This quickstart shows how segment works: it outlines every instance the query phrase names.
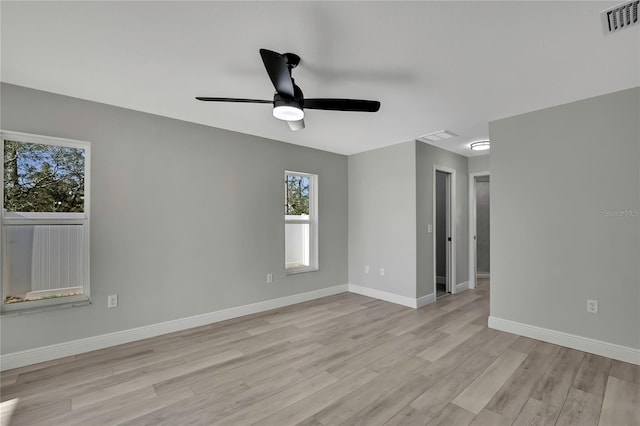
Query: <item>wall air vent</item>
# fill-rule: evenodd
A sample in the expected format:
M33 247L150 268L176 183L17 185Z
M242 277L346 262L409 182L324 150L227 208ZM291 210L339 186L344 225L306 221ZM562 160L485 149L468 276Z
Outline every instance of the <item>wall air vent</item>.
M609 34L638 23L638 16L640 0L633 0L619 5L601 12L601 17L604 33Z

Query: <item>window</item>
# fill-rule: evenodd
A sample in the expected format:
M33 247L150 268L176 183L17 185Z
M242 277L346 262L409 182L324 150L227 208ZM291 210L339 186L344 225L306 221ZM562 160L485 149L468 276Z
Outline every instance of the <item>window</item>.
M2 191L2 213L1 217L2 233L1 251L2 263L2 311L9 311L85 301L89 300L89 172L90 146L88 142L75 141L3 131L1 135L3 150Z
M317 216L317 175L297 172L285 171L285 270L290 273L313 271L318 269Z

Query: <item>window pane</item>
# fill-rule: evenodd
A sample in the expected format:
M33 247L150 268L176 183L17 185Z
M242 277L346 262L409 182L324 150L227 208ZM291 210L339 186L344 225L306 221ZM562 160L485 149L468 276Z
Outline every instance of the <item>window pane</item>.
M83 265L83 225L17 225L15 226L4 226L5 250L3 258L3 288L4 303L13 303L31 300L45 299L82 294L84 282Z
M41 144L28 143L4 140L4 208L9 212L49 212L80 213L84 212L85 149Z
M295 224L285 223L285 265L286 269L298 268L303 267L310 266L309 246L310 226L309 224Z
M285 215L293 215L298 216L305 215L309 215L309 210L310 206L309 202L310 198L310 178L306 176L292 175L287 174L285 181Z

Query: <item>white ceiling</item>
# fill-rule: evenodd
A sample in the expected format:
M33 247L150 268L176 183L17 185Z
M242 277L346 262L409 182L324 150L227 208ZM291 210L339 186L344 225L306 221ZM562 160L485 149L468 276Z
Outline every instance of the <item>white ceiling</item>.
M488 121L640 85L640 25L605 37L598 12L618 2L277 2L2 2L1 81L344 154L350 154L415 139L421 135L444 129L460 135L435 145L467 156L476 155L467 147L471 141L488 138ZM258 53L259 48L298 53L303 60L293 75L307 97L342 97L380 100L383 106L377 114L307 110L306 129L293 133L285 123L273 118L269 105L204 103L194 100L195 95L271 99L274 92Z

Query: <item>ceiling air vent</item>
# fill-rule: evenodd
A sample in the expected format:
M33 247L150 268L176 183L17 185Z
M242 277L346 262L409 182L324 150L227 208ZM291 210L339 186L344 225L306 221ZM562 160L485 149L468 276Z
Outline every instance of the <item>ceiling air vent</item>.
M428 141L433 142L440 141L444 139L448 139L457 136L457 135L452 132L445 130L441 130L439 131L417 137L419 138L417 139L428 143Z
M604 33L609 34L638 23L638 12L640 0L634 0L619 5L601 12L601 17Z

